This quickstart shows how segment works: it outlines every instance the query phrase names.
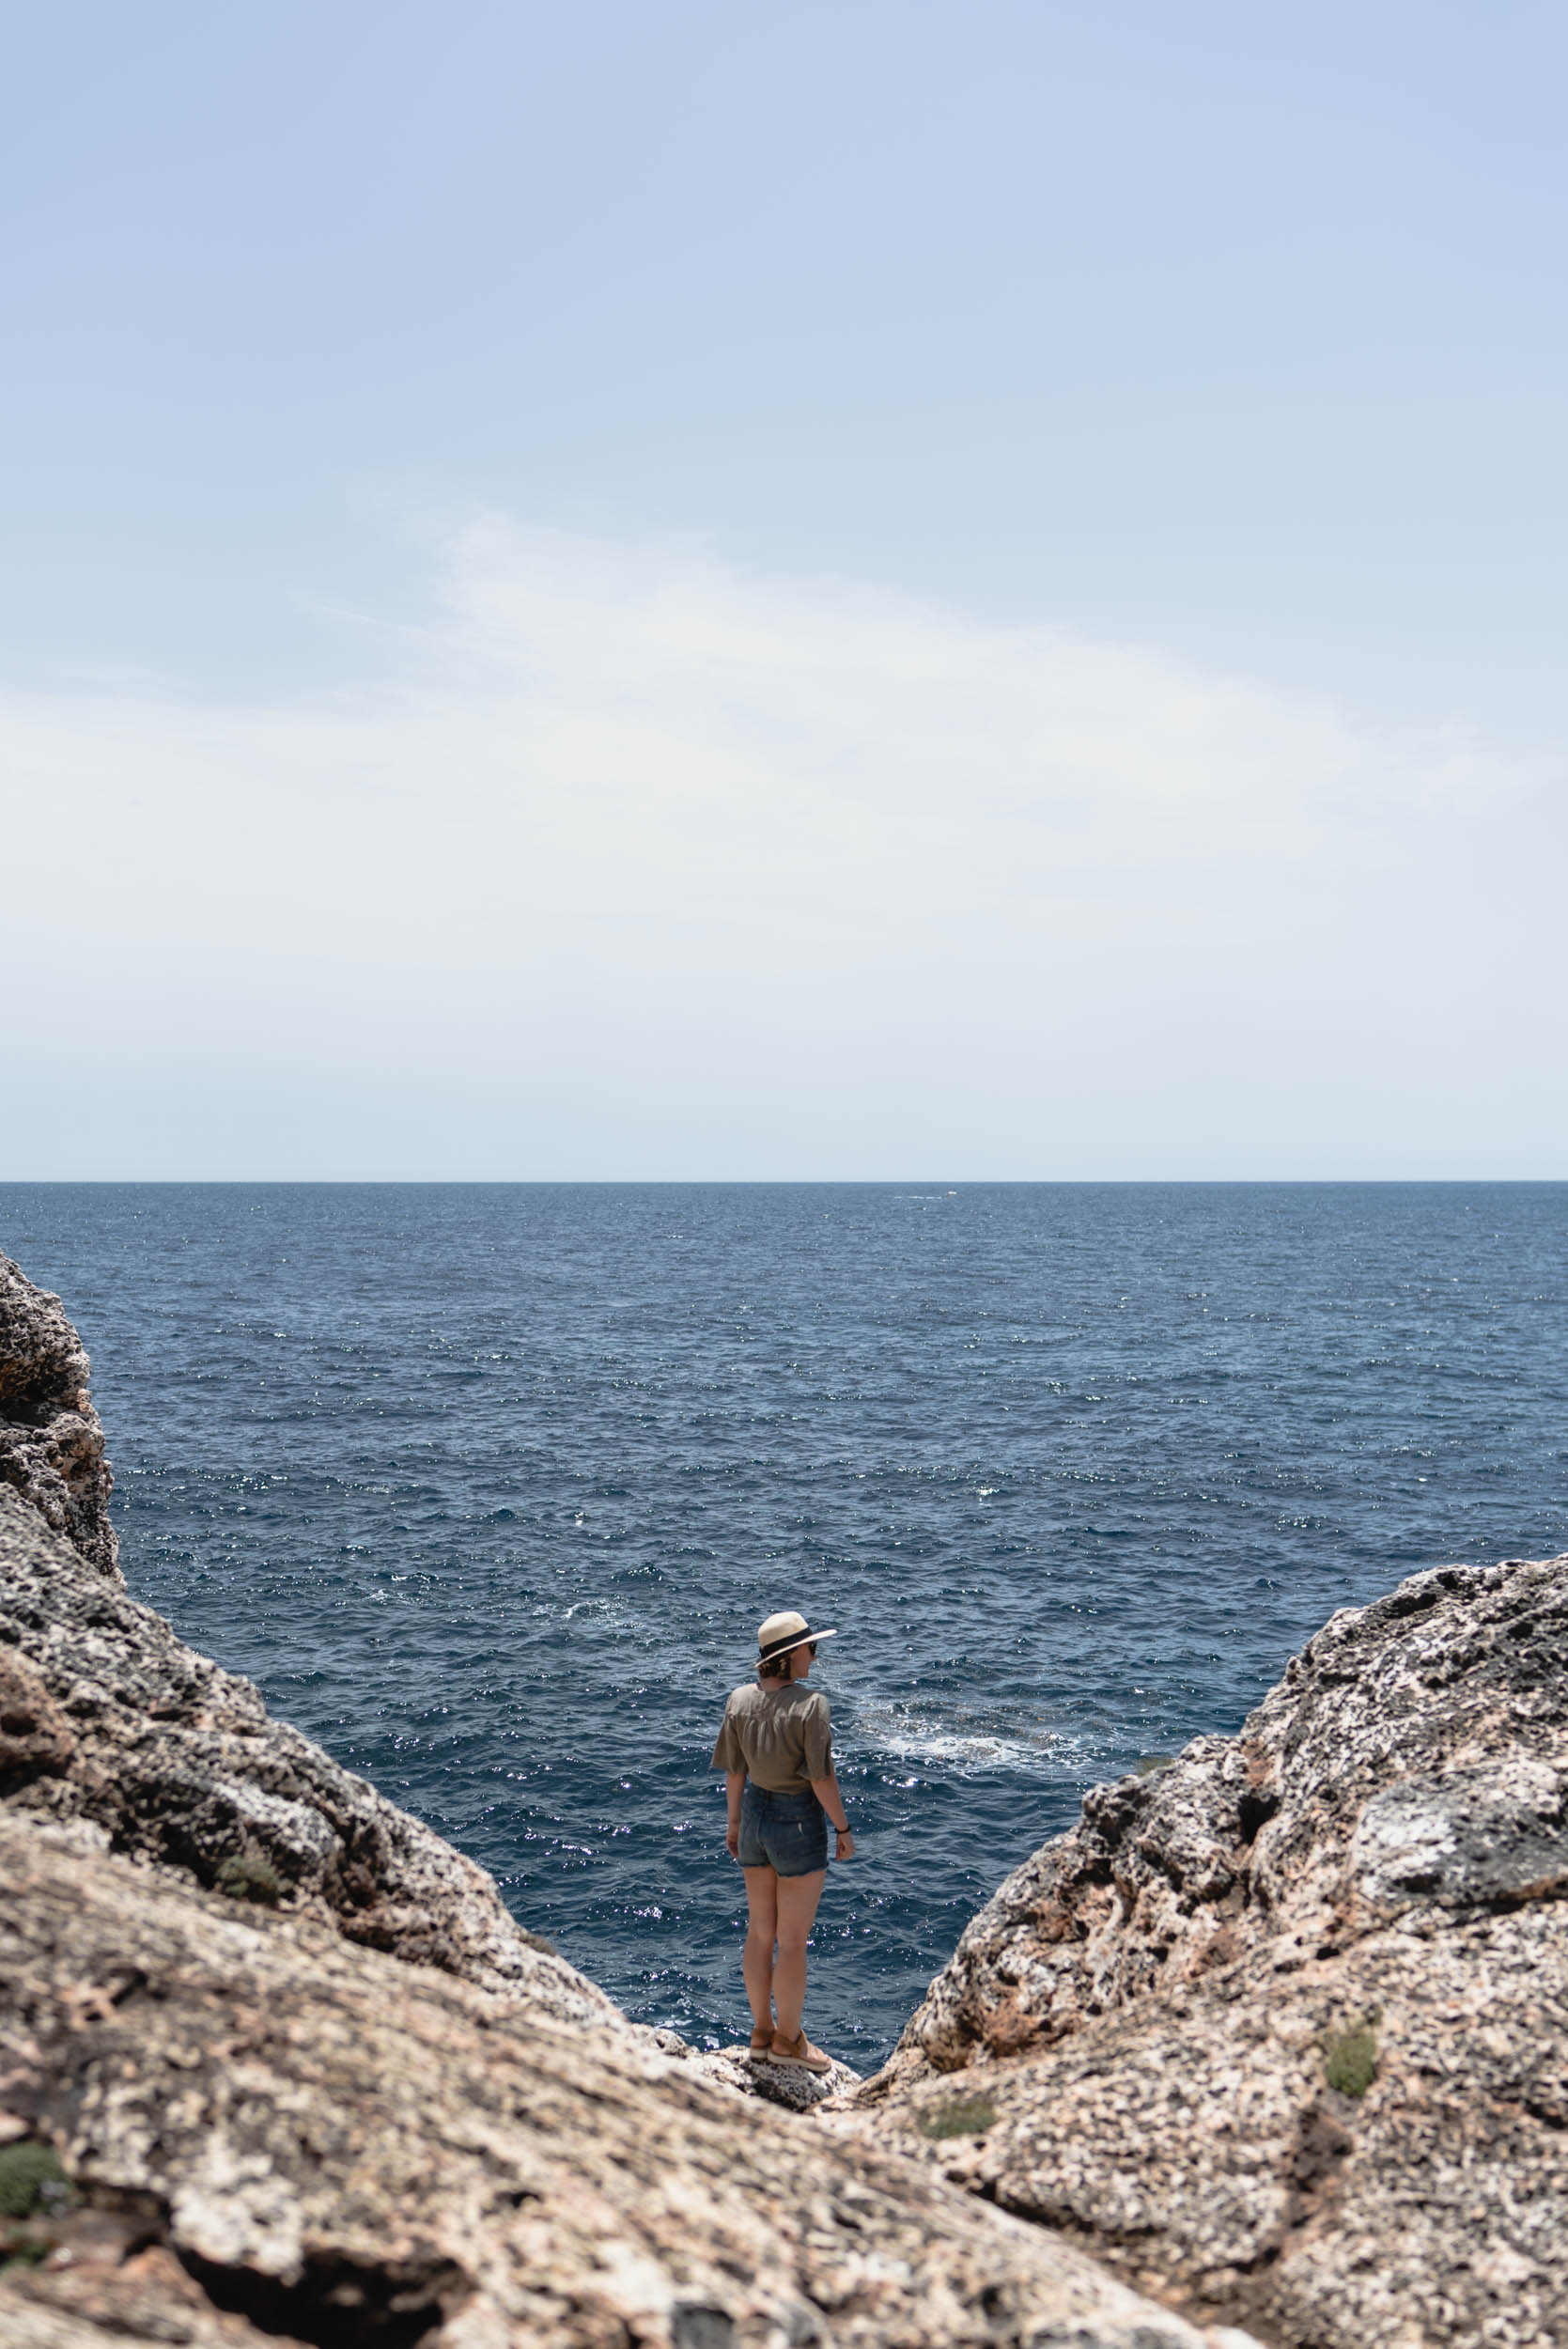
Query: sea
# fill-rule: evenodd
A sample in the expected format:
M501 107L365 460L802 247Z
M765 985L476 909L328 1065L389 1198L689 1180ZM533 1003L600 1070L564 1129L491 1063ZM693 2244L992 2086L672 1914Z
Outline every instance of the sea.
M788 1606L838 1631L818 1657L858 1852L830 1873L813 1945L806 2021L816 2039L863 2072L881 2061L972 1912L1039 1843L1072 1824L1086 1787L1241 1720L1318 1625L1426 1566L1568 1550L1568 1185L972 1185L928 1182L845 1185L0 1185L0 1246L65 1300L91 1352L129 1584L191 1643L257 1681L270 1705L491 1870L510 1908L640 2018L715 2045L744 2035L742 1880L724 1850L722 1781L708 1763L727 1691L749 1676L760 1619Z

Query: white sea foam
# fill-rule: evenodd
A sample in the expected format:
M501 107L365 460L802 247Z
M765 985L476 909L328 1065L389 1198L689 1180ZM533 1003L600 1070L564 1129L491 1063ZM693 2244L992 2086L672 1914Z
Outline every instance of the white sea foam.
M856 1746L887 1760L927 1766L938 1766L965 1775L1011 1770L1048 1772L1052 1777L1076 1775L1087 1757L1087 1744L1080 1735L1063 1731L1011 1708L976 1709L878 1703L864 1707L856 1718L852 1731Z

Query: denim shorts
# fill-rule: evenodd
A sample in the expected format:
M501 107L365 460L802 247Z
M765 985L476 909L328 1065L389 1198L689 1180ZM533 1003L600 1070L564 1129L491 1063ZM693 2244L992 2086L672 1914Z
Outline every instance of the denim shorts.
M828 1863L828 1823L825 1812L812 1790L769 1792L749 1779L743 1790L737 1857L742 1867L769 1865L781 1876L800 1876L825 1869Z

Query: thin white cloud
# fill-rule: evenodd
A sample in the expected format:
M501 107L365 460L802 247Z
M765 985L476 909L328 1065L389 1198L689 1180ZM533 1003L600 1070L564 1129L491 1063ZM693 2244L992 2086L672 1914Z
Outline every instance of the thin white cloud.
M177 1070L174 1124L199 1159L205 1103L248 1067L260 1097L290 1061L331 1093L330 1071L405 1066L411 1083L484 1084L482 1166L455 1124L442 1151L363 1172L803 1173L870 1172L867 1136L839 1149L860 1093L882 1087L881 1164L894 1170L939 1139L945 1100L956 1145L975 1129L977 1086L1009 1065L1071 1095L1101 1161L997 1163L995 1173L1162 1172L1157 1153L1128 1163L1127 1086L1168 1086L1180 1068L1205 1097L1203 1131L1239 1134L1271 1072L1240 1066L1261 1035L1287 1036L1309 1088L1373 1036L1417 1061L1457 1014L1444 937L1514 943L1513 972L1470 970L1469 999L1500 1023L1534 1001L1514 922L1491 902L1500 870L1517 870L1526 899L1554 850L1543 780L1454 732L1401 733L1147 649L976 619L892 597L751 578L702 562L487 525L447 550L445 620L409 642L407 681L295 708L216 708L127 696L0 702L9 865L53 881L13 892L12 951L69 1016L113 1022L123 1048ZM592 1102L552 1156L521 1105L553 1087L560 1116ZM728 1150L741 1125L766 1156L770 1099L792 1138L774 1166ZM999 1129L998 1148L1045 1152L1059 1126L1025 1117ZM41 1053L37 1133L63 1131ZM351 1117L319 1172L351 1172ZM1189 1168L1198 1128L1171 1137L1169 1172ZM646 1122L660 1098L680 1101L679 1128ZM201 1059L227 1059L203 1096Z

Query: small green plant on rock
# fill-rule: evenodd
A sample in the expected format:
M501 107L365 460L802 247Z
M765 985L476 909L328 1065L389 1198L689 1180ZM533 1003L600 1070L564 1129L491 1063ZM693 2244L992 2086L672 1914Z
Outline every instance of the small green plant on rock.
M222 1861L215 1878L217 1889L230 1898L271 1906L278 1902L283 1889L281 1878L271 1861L254 1845L247 1843Z
M1174 1756L1155 1753L1141 1757L1135 1765L1135 1773L1141 1777L1162 1771L1174 1766Z
M68 2191L60 2162L52 2148L30 2139L0 2148L0 2218L25 2219L38 2205L64 2198Z
M1378 2064L1377 2039L1371 2021L1365 2019L1329 2036L1324 2049L1324 2074L1328 2088L1354 2099L1364 2096L1375 2077Z
M921 2115L918 2125L927 2139L938 2140L967 2135L981 2135L993 2124L997 2117L994 2105L987 2096L978 2095L970 2098L953 2099L929 2108Z

